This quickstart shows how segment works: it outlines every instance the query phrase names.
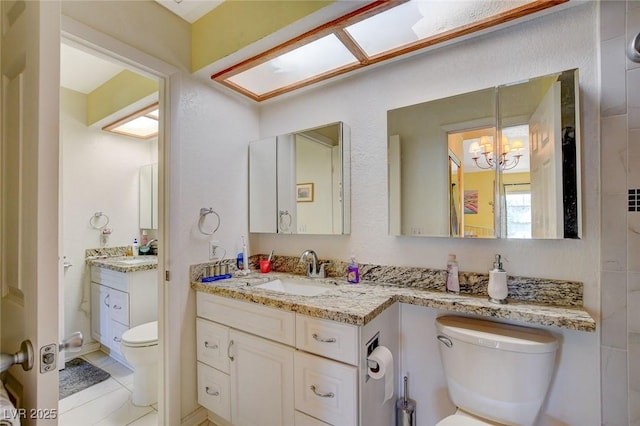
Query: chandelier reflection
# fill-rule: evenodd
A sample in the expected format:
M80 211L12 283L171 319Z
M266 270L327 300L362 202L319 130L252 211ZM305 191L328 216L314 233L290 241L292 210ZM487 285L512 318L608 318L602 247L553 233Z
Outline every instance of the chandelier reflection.
M494 151L493 136L482 136L479 141L474 141L470 146L469 151L476 166L481 169L494 169L498 164L501 170L508 170L517 166L523 154L521 153L523 146L522 141L518 140L510 142L506 136L503 136L499 156Z

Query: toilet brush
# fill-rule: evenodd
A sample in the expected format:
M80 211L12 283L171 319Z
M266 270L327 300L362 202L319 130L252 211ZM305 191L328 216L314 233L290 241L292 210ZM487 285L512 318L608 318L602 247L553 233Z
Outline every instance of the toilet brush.
M404 375L404 384L403 397L398 399L396 406L396 426L416 426L415 410L416 406L416 402L408 398L408 377Z

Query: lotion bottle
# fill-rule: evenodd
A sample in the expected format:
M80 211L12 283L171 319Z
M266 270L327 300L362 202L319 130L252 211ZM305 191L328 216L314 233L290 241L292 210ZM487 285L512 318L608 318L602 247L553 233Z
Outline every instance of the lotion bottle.
M349 265L348 266L347 281L352 284L359 283L360 279L359 272L359 268L358 264L355 259L355 256L351 256L351 261Z
M507 283L507 274L502 268L501 255L497 254L495 256L495 261L493 265L493 269L489 272L489 280L488 289L489 301L494 303L503 304L507 303L508 290Z
M134 256L138 256L139 254L139 244L137 238L134 238L133 244L132 247L132 255Z
M447 264L447 274L446 291L449 293L460 294L459 279L459 273L458 264L455 254L449 254Z

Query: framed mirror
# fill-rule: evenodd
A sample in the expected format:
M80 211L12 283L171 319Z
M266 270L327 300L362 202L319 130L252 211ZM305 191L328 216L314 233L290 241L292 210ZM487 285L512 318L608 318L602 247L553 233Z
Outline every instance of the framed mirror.
M330 235L350 234L350 144L348 127L341 122L337 122L315 128L267 138L249 144L249 210L250 232L263 233Z
M140 167L139 174L139 227L142 229L158 229L158 170L157 163Z
M579 109L578 70L569 70L528 80L405 107L388 111L389 230L391 235L434 236L464 238L535 238L544 239L581 238Z

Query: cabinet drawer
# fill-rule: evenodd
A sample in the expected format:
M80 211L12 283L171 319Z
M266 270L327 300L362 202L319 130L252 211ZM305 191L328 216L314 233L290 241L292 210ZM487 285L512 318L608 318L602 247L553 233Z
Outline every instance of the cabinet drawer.
M111 320L110 323L110 329L109 344L107 345L110 349L112 351L121 356L121 352L120 345L121 347L122 334L128 330L128 327L115 321Z
M110 311L111 319L120 323L126 326L129 326L129 294L121 291L111 289L109 292L109 307Z
M128 277L126 273L112 270L95 266L91 266L91 281L122 291L129 292Z
M354 365L358 364L358 327L354 325L348 324L296 314L296 347L305 351Z
M228 374L229 372L229 359L227 351L229 344L229 328L218 324L198 317L196 320L197 346L197 360Z
M200 362L197 362L197 375L198 379L197 392L198 403L227 421L231 422L230 380L228 375L223 373Z
M295 313L284 311L259 305L205 293L197 292L197 315L261 337L294 346L295 336Z
M295 409L307 414L330 424L344 426L355 426L357 422L357 368L299 351L295 352L294 361Z
M295 413L295 426L328 426L328 424L296 410Z

